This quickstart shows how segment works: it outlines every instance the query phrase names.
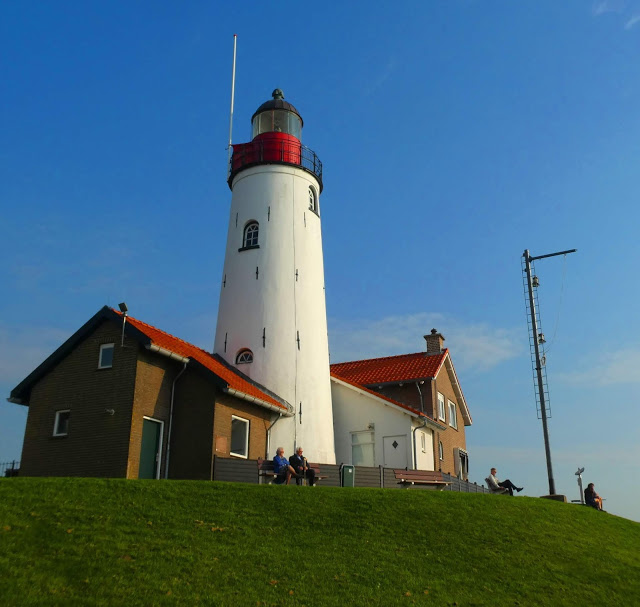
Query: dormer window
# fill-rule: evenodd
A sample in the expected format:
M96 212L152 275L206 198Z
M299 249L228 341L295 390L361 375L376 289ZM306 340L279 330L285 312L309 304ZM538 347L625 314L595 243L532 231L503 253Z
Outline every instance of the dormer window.
M236 359L236 364L245 364L253 362L253 354L251 350L247 349L243 349L237 354Z
M258 222L253 221L248 223L245 227L243 235L243 246L241 250L250 248L254 248L258 247L259 226Z
M113 342L108 344L103 344L100 346L99 357L99 362L98 369L103 369L112 368L113 364L114 348Z

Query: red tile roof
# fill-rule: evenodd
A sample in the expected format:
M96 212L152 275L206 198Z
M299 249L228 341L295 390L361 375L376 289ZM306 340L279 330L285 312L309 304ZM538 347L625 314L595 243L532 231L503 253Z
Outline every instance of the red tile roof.
M373 385L404 381L411 381L436 377L448 353L448 348L438 354L428 355L424 352L372 359L333 364L331 366L331 372L351 383L362 385Z
M128 315L126 323L137 329L149 338L152 344L182 357L195 360L227 383L227 387L265 402L287 413L288 408L283 404L247 380L215 358L213 354ZM112 311L121 316L120 311L114 310Z

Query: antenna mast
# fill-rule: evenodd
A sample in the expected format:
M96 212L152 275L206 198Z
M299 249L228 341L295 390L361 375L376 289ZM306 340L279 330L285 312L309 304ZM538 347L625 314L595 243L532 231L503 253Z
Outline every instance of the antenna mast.
M232 153L232 130L233 122L234 102L235 84L236 60L237 34L234 34L233 54L232 75L231 91L230 112L229 134L228 151L228 162L230 165Z
M538 308L535 299L534 288L538 288L539 282L537 277L532 275L531 262L540 259L572 253L577 249L573 249L555 253L537 256L531 256L528 250L524 250L523 261L527 292L525 298L527 311L530 315L529 333L532 358L536 379L533 384L539 406L539 410L542 421L549 486L549 495L556 495L555 484L552 467L547 420L549 415L548 406L548 389L546 385L546 373L545 366L546 362L544 352L541 357L540 347L545 343L544 335L540 330Z

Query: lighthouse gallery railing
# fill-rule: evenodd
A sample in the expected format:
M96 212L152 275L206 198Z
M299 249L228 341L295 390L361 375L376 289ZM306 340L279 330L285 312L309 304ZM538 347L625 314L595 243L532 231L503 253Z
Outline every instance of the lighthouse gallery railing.
M278 163L294 165L303 168L316 176L322 189L322 163L316 154L309 148L298 142L268 139L258 139L249 143L233 145L233 153L230 161L228 182L230 186L236 174L240 171L251 166L261 164Z

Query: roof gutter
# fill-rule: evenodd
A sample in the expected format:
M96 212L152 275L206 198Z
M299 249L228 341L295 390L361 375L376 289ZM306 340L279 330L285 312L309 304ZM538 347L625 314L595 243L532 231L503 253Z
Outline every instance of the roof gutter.
M242 399L279 413L287 417L292 417L294 414L293 409L289 407L283 410L284 405L280 406L274 405L268 402L227 386L227 387L223 389L225 393Z
M185 358L166 349L160 347L154 344L146 344L146 349L162 355L185 364L189 362L189 358Z

